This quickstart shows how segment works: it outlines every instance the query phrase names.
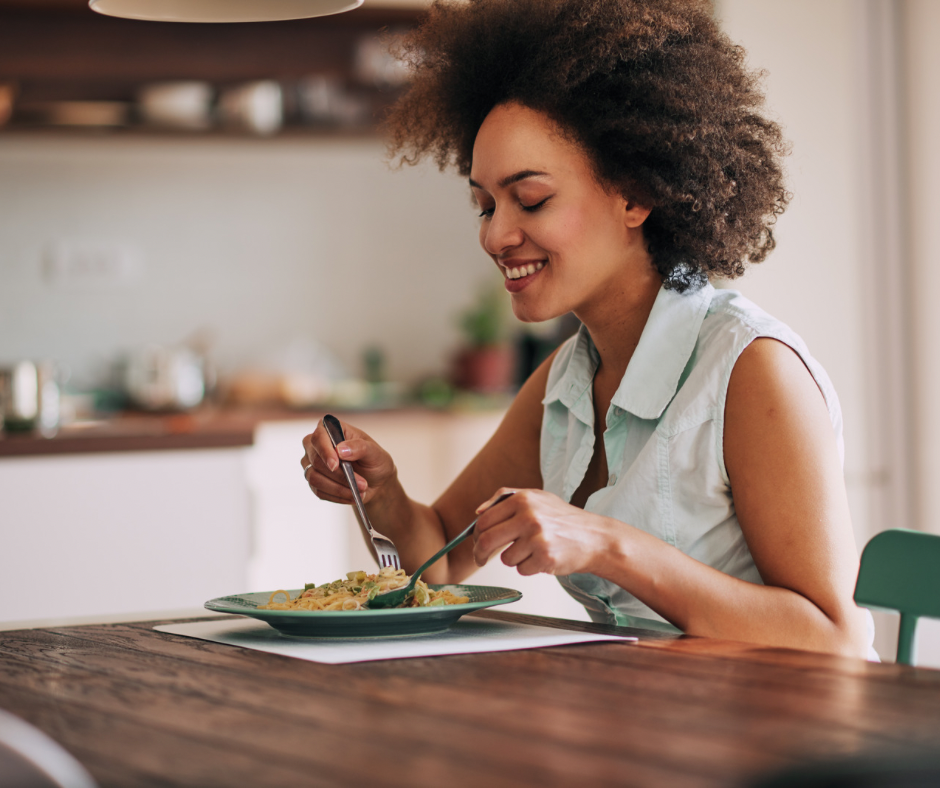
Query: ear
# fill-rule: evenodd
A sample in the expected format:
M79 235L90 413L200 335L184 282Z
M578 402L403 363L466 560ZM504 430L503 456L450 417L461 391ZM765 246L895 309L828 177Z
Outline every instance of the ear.
M651 212L651 208L642 206L631 200L625 200L625 225L631 229L635 229L641 226L645 221Z

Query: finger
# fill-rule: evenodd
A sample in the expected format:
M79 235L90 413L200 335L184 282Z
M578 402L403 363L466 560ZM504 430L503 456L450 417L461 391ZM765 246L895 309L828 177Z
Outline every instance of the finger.
M346 503L352 503L352 496L348 486L339 483L328 477L321 474L314 474L312 471L307 480L308 485L312 491L320 496L328 496L337 502Z
M478 566L484 566L493 555L502 551L519 537L518 528L509 520L489 529L484 534L474 535L474 559Z
M516 567L518 573L523 576L530 576L541 573L554 575L555 573L549 564L534 554L525 560L519 563Z
M339 458L321 421L313 433L304 438L303 443L307 456L313 463L317 458L321 459L329 470L334 471L339 470Z
M505 566L512 567L516 567L532 558L534 552L532 544L529 540L521 539L517 539L501 553L500 559Z
M314 470L332 479L342 485L348 486L346 473L342 467L337 467L334 471L329 468L322 458L316 457L312 466ZM365 478L354 472L354 475L361 490L366 483Z
M352 503L352 496L345 475L341 475L338 480L335 475L331 474L326 470L321 461L317 461L305 475L309 486L341 500L345 503ZM368 488L366 480L360 476L354 475L359 492L364 494Z
M318 499L328 502L337 504L346 505L350 504L352 500L343 500L335 496L326 494L321 491L311 487L311 489Z
M376 443L370 439L364 438L351 438L336 446L337 453L342 460L354 463L358 467L368 472L381 467L386 460L386 455Z
M497 500L501 495L514 493L518 491L512 488L502 487L495 492L488 500L478 506L475 511L476 514L481 514L493 506Z
M520 508L518 501L511 505L509 497L516 498L515 491L505 488L501 488L492 499L493 503L488 508L484 508L482 513L477 518L474 530L474 540L478 539L479 535L519 514ZM502 494L508 496L506 500L500 501L499 499Z

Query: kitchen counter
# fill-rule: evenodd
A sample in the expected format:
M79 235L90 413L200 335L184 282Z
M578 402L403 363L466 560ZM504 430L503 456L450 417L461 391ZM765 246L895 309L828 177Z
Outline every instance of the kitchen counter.
M94 421L83 421L64 426L52 437L42 437L39 433L7 434L0 431L0 458L112 452L247 447L253 445L256 427L261 423L294 420L308 420L313 422L321 418L327 409L299 409L272 406L260 408L232 407L205 407L190 413L156 414L128 412ZM447 418L458 412L502 411L508 406L509 398L487 396L463 395L453 409L434 410L416 406L387 409L344 411L341 407L329 409L343 418L380 413L420 413L432 418Z
M0 434L0 458L87 453L244 447L252 445L257 418L248 413L209 410L190 414L157 415L145 414L124 414L103 420L77 423L62 428L52 437L43 437L37 433L23 434Z

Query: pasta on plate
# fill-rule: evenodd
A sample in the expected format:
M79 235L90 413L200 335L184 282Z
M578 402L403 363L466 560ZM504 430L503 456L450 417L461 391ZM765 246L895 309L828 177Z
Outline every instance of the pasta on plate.
M293 599L286 590L278 590L271 594L268 603L257 608L263 610L298 610L319 611L334 610L345 611L368 609L368 602L382 593L404 587L411 581L404 570L385 566L376 574L368 574L363 571L347 572L347 578L320 585L306 583L304 591ZM414 589L399 607L422 607L469 603L469 597L456 595L448 589L431 590L424 581L418 580ZM284 597L283 601L275 601L278 596Z

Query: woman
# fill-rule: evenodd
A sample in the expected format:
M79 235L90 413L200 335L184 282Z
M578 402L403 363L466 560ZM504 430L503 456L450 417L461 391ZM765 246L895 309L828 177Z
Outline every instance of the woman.
M773 250L772 222L788 203L779 161L785 149L778 126L761 117L757 77L743 69L744 53L717 30L707 6L676 0L473 0L468 3L437 3L404 46L416 72L409 92L390 114L392 150L410 164L426 155L466 176L480 211L480 244L504 276L515 316L536 323L573 311L584 326L526 381L495 435L432 507L413 502L399 484L393 460L369 435L345 424L347 440L334 451L322 426L304 440L303 470L311 488L323 501L352 502L337 462L351 460L373 525L397 544L405 568L413 570L480 513L475 536L425 573L431 583L460 582L495 554L522 574L552 573L597 621L680 630L691 634L860 656L870 654L870 617L851 600L858 563L842 475L841 413L831 382L796 334L732 290L714 290L709 278L734 278ZM492 500L509 489L517 494L491 507Z

